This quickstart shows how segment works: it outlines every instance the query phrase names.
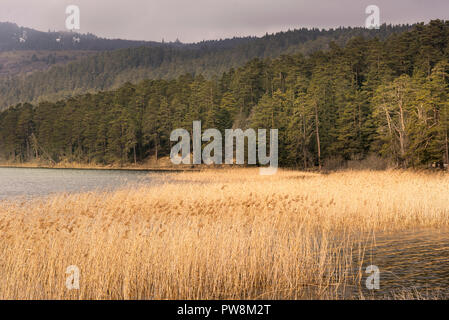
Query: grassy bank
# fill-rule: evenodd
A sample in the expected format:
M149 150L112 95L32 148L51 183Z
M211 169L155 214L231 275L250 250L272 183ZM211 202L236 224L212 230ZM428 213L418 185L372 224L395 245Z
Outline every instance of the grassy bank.
M449 226L449 175L394 171L382 172L343 172L324 175L285 171L273 176L258 176L258 170L245 169L173 174L173 178L183 183L109 193L62 194L49 199L26 202L2 202L0 206L0 298L7 299L289 299L323 298L328 299L347 297L348 289L362 282L362 269L366 267L363 242L378 232L389 232L417 228L440 228ZM80 268L80 289L68 291L66 287L66 268L74 264Z
M197 171L200 169L185 165L174 166L168 159L162 159L158 161L150 161L146 163L132 164L120 165L122 164L113 164L105 165L93 163L64 162L60 162L55 164L47 162L27 162L23 163L11 162L0 162L0 168L30 168L53 169L73 169L96 170L130 170L153 171L166 171L170 172L174 171Z

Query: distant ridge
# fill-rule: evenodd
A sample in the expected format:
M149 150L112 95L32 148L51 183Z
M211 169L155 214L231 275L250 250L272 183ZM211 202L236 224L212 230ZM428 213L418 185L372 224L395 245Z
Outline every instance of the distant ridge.
M138 41L100 38L92 34L82 34L67 32L44 32L29 28L21 27L14 23L6 22L0 22L0 51L25 50L89 50L102 51L119 49L142 46L157 46L162 45L158 42ZM81 41L74 40L74 37Z

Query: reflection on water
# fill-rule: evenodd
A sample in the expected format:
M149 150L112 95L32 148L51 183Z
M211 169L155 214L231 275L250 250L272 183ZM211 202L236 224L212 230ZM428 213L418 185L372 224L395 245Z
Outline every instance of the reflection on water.
M97 190L102 191L110 191L121 187L130 186L137 186L143 184L156 184L161 183L162 179L161 174L142 171L108 170L89 170L67 169L45 169L23 168L0 168L0 200L11 199L18 197L27 197L45 196L59 192L65 192L69 193L91 191Z
M367 247L364 264L364 268L370 265L375 265L379 267L380 273L380 290L375 290L375 295L389 295L392 291L415 290L419 292L434 291L438 291L442 294L449 294L449 230L428 229L424 230L418 230L385 234L377 234L372 244ZM363 293L365 294L369 291L364 288Z

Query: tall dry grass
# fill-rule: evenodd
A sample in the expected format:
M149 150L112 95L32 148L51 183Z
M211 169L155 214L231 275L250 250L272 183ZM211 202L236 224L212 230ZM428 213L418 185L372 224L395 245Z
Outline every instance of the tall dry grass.
M0 204L0 298L5 299L263 299L350 298L351 288L361 282L364 259L364 242L377 232L426 227L440 228L449 226L449 176L395 171L383 172L343 172L326 175L283 171L274 176L259 176L257 170L223 170L169 175L172 182L163 186L103 193L63 194L46 199L23 202L4 202ZM66 267L76 265L81 271L80 290L66 289Z

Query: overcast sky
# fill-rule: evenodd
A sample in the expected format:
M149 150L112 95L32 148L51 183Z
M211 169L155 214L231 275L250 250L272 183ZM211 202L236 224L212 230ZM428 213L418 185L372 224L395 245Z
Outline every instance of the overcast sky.
M381 23L411 23L433 19L449 19L449 0L304 0L125 0L0 0L0 21L14 22L19 25L44 31L51 30L64 30L66 17L65 10L67 5L78 5L81 12L81 33L90 32L102 37L131 39L135 40L174 41L177 37L183 42L193 42L237 36L258 35L302 27L313 27L326 28L340 26L363 26L366 18L365 8L372 3L380 7Z

